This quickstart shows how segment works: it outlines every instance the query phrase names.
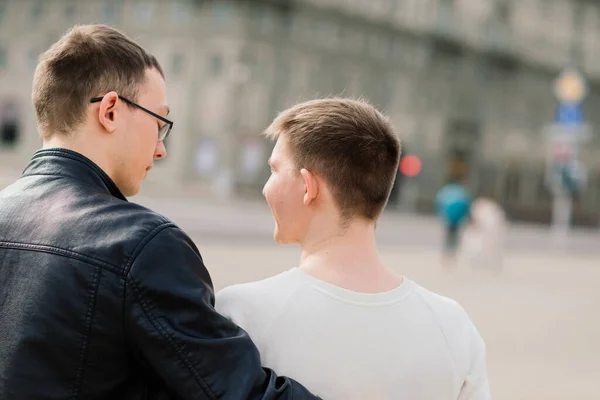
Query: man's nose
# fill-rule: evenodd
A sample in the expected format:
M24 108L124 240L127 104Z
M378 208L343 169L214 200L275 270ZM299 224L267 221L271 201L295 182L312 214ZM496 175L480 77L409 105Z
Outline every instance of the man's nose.
M154 155L154 159L161 159L165 157L166 157L167 153L166 147L162 141L158 141L156 145Z

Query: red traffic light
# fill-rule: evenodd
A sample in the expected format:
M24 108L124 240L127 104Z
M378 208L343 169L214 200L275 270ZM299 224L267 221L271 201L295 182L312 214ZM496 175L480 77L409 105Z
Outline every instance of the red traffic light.
M401 160L399 169L402 174L409 177L413 177L419 174L422 168L422 162L417 156L413 155L406 155Z

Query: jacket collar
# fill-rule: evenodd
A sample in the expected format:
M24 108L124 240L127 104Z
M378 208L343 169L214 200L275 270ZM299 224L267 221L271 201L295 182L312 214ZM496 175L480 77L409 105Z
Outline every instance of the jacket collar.
M122 200L128 201L109 176L96 164L86 157L76 152L67 149L57 148L39 150L35 153L23 173L23 176L46 175L52 175L72 178L83 181L111 194L113 196Z

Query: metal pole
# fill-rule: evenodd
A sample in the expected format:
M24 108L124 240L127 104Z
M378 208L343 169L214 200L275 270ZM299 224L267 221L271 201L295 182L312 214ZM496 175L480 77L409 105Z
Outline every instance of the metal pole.
M561 248L566 248L570 230L572 209L572 199L570 195L564 191L560 191L555 194L553 202L553 221L552 232L555 243Z

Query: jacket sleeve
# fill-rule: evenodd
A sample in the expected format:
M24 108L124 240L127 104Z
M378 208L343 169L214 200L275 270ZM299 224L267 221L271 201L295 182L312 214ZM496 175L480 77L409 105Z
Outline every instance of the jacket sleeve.
M130 342L137 347L136 351L173 392L184 399L316 399L307 390L291 379L279 377L272 371L261 367L258 350L246 333L232 322L214 310L214 294L210 276L196 247L188 236L173 224L158 228L140 244L138 254L133 255L125 285L125 328Z

